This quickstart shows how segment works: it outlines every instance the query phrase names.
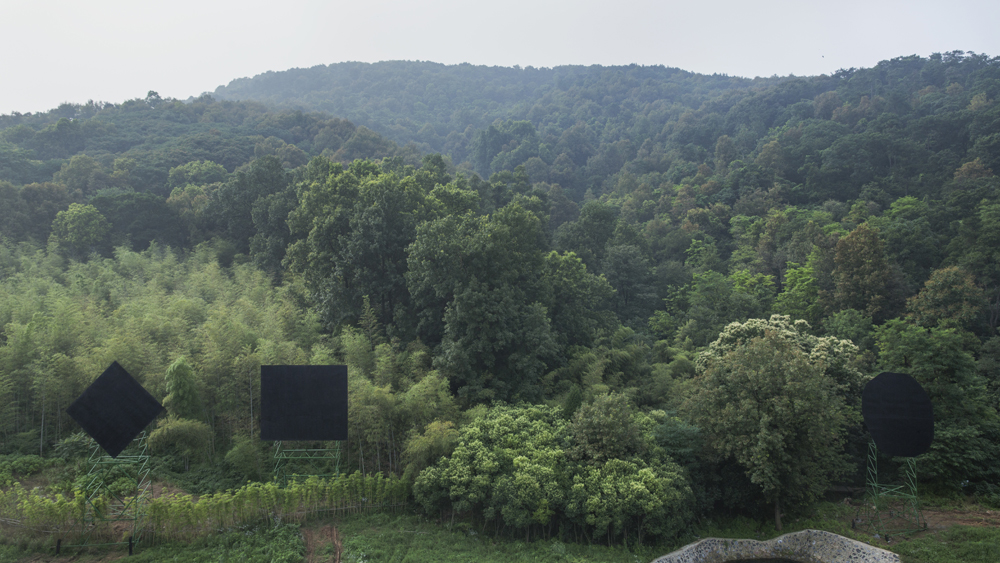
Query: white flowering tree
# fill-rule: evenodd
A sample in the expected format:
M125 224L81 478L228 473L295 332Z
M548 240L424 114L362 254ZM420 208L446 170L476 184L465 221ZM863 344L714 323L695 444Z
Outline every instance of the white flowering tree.
M858 402L865 379L856 367L858 349L848 341L809 335L804 320L792 324L787 316L774 315L769 320L757 319L730 324L698 359L697 389L684 407L692 421L702 429L714 450L739 464L774 506L776 529L781 530L781 504L809 503L822 495L831 483L852 469L843 448L847 428L859 421Z

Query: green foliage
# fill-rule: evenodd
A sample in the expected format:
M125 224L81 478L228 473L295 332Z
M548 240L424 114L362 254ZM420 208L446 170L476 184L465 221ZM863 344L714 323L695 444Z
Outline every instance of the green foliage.
M243 561L247 563L295 563L303 560L306 549L298 526L291 524L276 525L262 525L242 531L230 531L189 542L170 543L146 549L139 549L133 557L136 562L146 561L151 562L174 560L182 560L194 563L208 563L220 561Z
M269 278L246 264L226 271L218 266L213 247L205 246L186 256L154 246L141 254L120 248L113 258L80 263L60 261L57 253L20 253L13 258L23 275L5 277L0 283L0 322L5 340L0 345L0 440L6 448L22 432L34 431L33 442L25 442L26 452L38 452L75 431L65 409L113 359L118 361L156 397L169 395L165 374L173 360L185 356L204 408L197 417L210 424L222 450L236 431L250 432L250 408L259 409L259 383L248 385L248 366L264 363L306 363L319 335L318 317L303 306L304 287L294 284L274 288Z
M621 535L628 541L630 534L635 533L635 542L641 546L644 536L672 537L687 527L690 521L691 492L679 467L672 464L653 468L640 462L613 459L602 465L586 467L574 477L566 509L570 518L593 527L597 537L606 534L608 538Z
M165 376L165 383L167 395L163 400L163 404L167 411L171 415L178 418L194 420L199 420L203 418L202 407L194 375L185 358L181 356L168 367Z
M985 382L977 372L973 355L966 350L967 337L953 328L924 328L893 319L877 329L876 335L879 351L879 367L884 370L908 373L916 379L930 396L935 416L935 439L929 452L921 457L921 477L952 489L959 488L968 482L996 482L997 470L993 461L999 454L996 437L1000 434L1000 426L995 408L989 401Z
M873 331L874 327L871 318L854 309L845 309L833 314L823 320L824 331L831 336L844 340L849 340L863 350L871 349L874 344Z
M58 460L45 459L35 455L8 454L0 457L0 487L10 487L15 481L26 478L58 463Z
M505 407L496 405L463 429L459 444L451 455L419 475L414 488L416 498L428 512L435 512L444 507L438 503L446 502L460 511L479 509L488 519L507 521L518 527L527 527L535 516L538 523L548 523L548 509L561 505L564 486L559 486L561 460L564 456L557 438L567 423L554 410L544 407ZM514 487L516 482L525 488L520 491ZM499 480L503 480L503 490L498 489Z
M60 211L53 222L52 227L52 235L57 244L69 251L73 256L80 257L84 256L89 252L96 250L98 246L105 238L112 228L105 218L94 206L72 203L66 211Z
M774 316L770 322L754 320L742 325L732 324L699 360L698 390L684 407L693 422L706 433L709 444L723 457L735 460L775 507L776 528L781 529L781 505L809 503L820 497L831 483L852 470L842 450L847 427L857 423L858 413L845 398L844 391L861 383L860 374L850 368L850 354L857 351L850 343L811 338L794 330L785 317ZM802 340L816 344L810 352L796 344ZM839 361L841 370L829 369Z
M79 431L53 445L53 454L57 457L67 460L75 459L84 457L89 454L93 444L92 439L84 431Z
M175 209L170 207L162 197L152 194L115 189L102 190L90 199L90 203L107 219L111 227L109 234L116 244L130 243L133 249L144 250L155 241L160 244L177 248L184 246L187 233Z
M956 526L948 530L941 532L935 537L924 537L896 543L891 549L902 557L903 561L918 563L988 563L996 558L996 547L1000 541L1000 533L995 528L980 527Z
M403 480L414 481L419 473L443 457L449 456L456 446L460 435L453 422L436 420L426 425L422 434L413 433L409 439L403 452L406 467Z
M217 217L227 236L237 247L238 251L248 253L250 240L259 231L253 216L253 208L260 200L281 192L287 189L290 179L278 158L271 156L265 156L254 160L235 171L231 178L214 193L213 212Z
M347 363L351 373L351 434L343 465L367 473L430 474L455 445L463 421L482 419L488 408L459 409L493 399L528 400L561 406L563 462L589 468L589 458L620 459L613 475L653 492L644 470L670 474L663 455L677 456L700 505L746 506L760 497L735 461L690 453L719 437L700 424L680 427L615 403L625 396L641 409L676 408L701 391L693 358L719 360L769 332L808 357L803 380L829 378L850 410L859 402L862 366L913 372L932 389L942 425L925 474L945 487L967 485L988 496L1000 482L987 460L997 458L995 330L1000 323L1000 179L995 174L998 62L981 55L949 53L892 60L827 76L748 80L694 75L660 67L512 69L408 63L348 63L242 80L219 91L251 94L264 82L271 103L317 104L357 121L202 97L185 103L151 94L122 104L66 104L52 111L0 117L0 450L74 456L73 426L64 408L114 359L183 417L208 424L211 453L230 452L225 471L205 463L180 476L205 491L264 473L251 447L261 402L257 370L262 363ZM643 527L586 482L603 477L562 469L560 484L581 477L579 513L567 517L567 498L533 492L557 463L525 456L524 469L491 493L506 499L490 518L517 532L551 534L557 527L636 540ZM176 358L185 357L201 407L193 408L167 372ZM612 428L575 422L582 411ZM862 437L857 427L844 451L852 452ZM761 322L772 310L792 318ZM437 488L435 507L452 504ZM304 83L326 93L302 93Z
M471 158L478 172L484 177L505 170L512 170L532 157L538 157L539 140L534 127L530 121L508 121L497 124L492 124L484 130L477 131L470 146Z
M645 416L640 420L633 411L628 399L625 395L613 393L596 397L593 403L582 405L573 416L567 431L573 438L573 446L568 453L574 460L586 460L588 464L601 465L611 459L619 459L646 458L650 457L649 428L644 428L642 422L649 420Z
M231 472L242 481L262 481L267 468L266 466L270 461L262 450L260 444L246 437L239 436L234 439L233 447L225 455L225 462Z
M673 545L614 547L573 541L573 534L547 539L535 539L525 542L523 536L507 539L483 530L467 521L456 520L452 525L442 525L418 516L391 514L372 514L343 519L336 523L342 542L341 561L400 561L457 563L474 560L486 563L502 563L514 561L525 561L555 563L582 563L590 561L633 563L652 559L670 551ZM318 556L333 557L337 549L331 544Z
M29 151L14 144L0 139L0 179L8 180L17 184L25 184L45 180L51 176L51 171L47 175L45 168L47 168L43 162L33 159L33 154Z
M541 394L538 382L558 350L547 312L541 301L546 298L543 274L542 227L538 218L516 200L492 215L479 218L471 214L460 217L446 217L425 223L418 228L416 239L408 251L409 269L406 275L407 285L420 315L418 333L426 343L441 345L434 364L453 381L461 396L468 401L535 399Z
M170 418L162 419L157 428L149 436L150 445L154 452L164 453L171 452L181 456L185 461L185 470L188 470L188 460L198 461L207 456L208 450L211 440L211 430L204 422L171 416Z
M733 293L732 282L720 272L709 270L695 273L686 296L689 306L686 313L686 318L677 332L675 339L679 344L687 341L696 346L704 346L713 340L728 322L732 320L730 307Z
M814 274L814 270L808 263L804 266L794 263L788 262L784 290L777 297L774 307L776 313L786 315L794 319L801 319L813 324L817 323L820 319L821 311L818 301L819 289Z
M288 216L288 223L293 233L302 239L289 246L287 262L291 270L303 273L316 301L331 325L360 318L363 295L368 295L380 321L384 326L407 312L409 299L404 276L406 272L406 249L415 239L417 226L429 213L428 193L433 186L422 187L412 174L401 179L397 174L384 172L375 162L358 160L345 170L338 166L331 166L327 175L309 179L296 185L298 204Z
M655 301L655 295L651 281L651 271L648 261L636 245L613 245L609 243L605 250L605 256L600 268L609 284L614 290L612 301L613 309L619 318L631 325L637 325L642 314L650 309L651 303Z
M53 176L53 181L66 185L71 190L92 194L101 188L109 187L106 182L107 174L103 172L99 163L89 156L80 154L73 156Z
M599 201L594 200L586 203L581 210L579 218L575 221L567 222L558 228L555 235L555 247L561 251L573 251L592 271L597 271L604 259L605 247L613 235L619 211L616 207Z
M922 326L948 328L968 329L977 321L982 321L982 312L986 304L984 291L976 285L973 277L956 266L933 271L920 293L908 300L907 307L909 315L915 323Z
M168 174L168 187L173 188L183 187L190 184L201 185L222 182L226 181L227 173L226 168L217 163L209 161L203 160L201 161L194 161L171 168Z
M840 309L852 308L862 311L867 315L877 319L889 318L893 310L892 296L890 292L890 269L884 253L884 245L878 237L878 231L863 223L848 235L838 241L836 251L836 268L833 273L836 285L835 298Z
M568 423L557 408L524 405L511 407L496 404L462 429L453 453L421 472L414 485L415 498L429 514L450 508L459 512L474 510L486 519L532 533L561 522L581 527L598 538L633 538L640 543L644 536L672 537L684 527L690 507L691 491L679 467L649 442L653 420L633 412L623 396L602 397L594 406L583 406ZM590 423L591 414L601 422L611 421L624 424L624 430ZM624 437L631 440L619 445L615 440Z
M559 254L552 250L545 258L542 283L549 293L544 303L551 322L551 326L561 347L576 346L591 346L599 330L609 328L612 323L607 307L614 290L604 276L595 275L587 270L581 259L572 252Z
M286 488L274 483L251 483L237 489L213 493L206 491L196 499L188 494L169 494L150 499L143 537L154 545L163 542L189 542L220 531L235 530L250 530L261 525L272 525L276 522L297 523L323 515L336 514L361 514L379 511L393 511L405 504L408 488L405 482L393 477L385 478L381 474L370 478L357 473L324 480L314 477L304 482L290 483ZM106 506L108 500L98 495L90 504L85 502L85 491L79 490L70 498L60 494L50 497L37 490L28 491L16 482L11 488L0 491L0 518L21 522L29 530L71 529L94 515L86 513L95 507ZM107 522L96 527L90 537L94 540L120 540L120 532ZM130 486L134 489L134 476Z
M859 371L859 349L852 342L834 337L818 337L809 333L809 325L801 320L792 321L789 316L773 315L768 319L751 319L744 323L731 323L706 350L699 354L696 362L700 372L706 369L711 363L720 360L730 353L741 348L756 338L767 338L776 342L782 341L805 353L809 363L821 369L823 373L831 378L839 389L839 394L851 405L858 406L860 399L861 391L869 378Z

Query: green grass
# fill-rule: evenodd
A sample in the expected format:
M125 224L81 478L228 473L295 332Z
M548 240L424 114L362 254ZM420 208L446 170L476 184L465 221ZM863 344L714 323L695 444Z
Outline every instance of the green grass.
M416 515L375 514L311 522L306 526L317 532L327 526L336 526L342 543L342 561L349 563L399 562L406 563L519 563L523 562L560 563L645 563L702 537L746 538L766 540L780 535L770 521L758 521L743 517L704 520L689 534L665 544L626 548L582 544L549 539L527 541L506 537L493 537L467 522L455 522L454 526L443 525ZM306 549L300 529L293 525L264 527L248 532L231 532L207 537L191 543L139 547L131 562L254 563L290 563L303 561ZM890 544L887 548L900 554L904 563L993 563L1000 558L1000 528L956 526L947 531ZM789 518L782 533L808 529L822 529L864 541L868 535L850 530L847 522L857 508L839 503L823 503L808 517ZM27 543L17 546L0 544L0 563L12 563L29 559L37 562L41 546ZM99 560L109 552L94 549L73 559L81 563ZM333 560L334 545L320 544L316 552L320 560ZM112 551L125 551L121 546Z
M722 538L768 540L785 534L808 529L824 530L862 541L864 537L851 529L849 523L858 511L856 507L838 502L825 502L817 505L808 516L795 516L783 518L783 531L776 531L773 519L757 520L743 516L722 516L706 517L695 526L691 534L682 538L684 545L702 538L713 537Z
M334 521L343 539L342 561L349 563L378 562L422 563L426 562L455 563L464 562L491 563L551 562L582 563L587 562L644 563L666 552L650 548L641 548L636 552L621 547L589 546L552 540L522 541L488 537L472 527L456 525L452 530L417 516L396 516L383 514ZM321 555L332 555L332 545L325 550Z
M298 526L292 525L285 525L275 528L266 528L245 532L231 532L210 537L191 544L176 544L157 546L139 551L136 556L129 559L129 563L174 561L189 563L297 563L304 560L305 548Z
M932 536L900 542L889 547L889 549L899 554L904 563L994 563L1000 559L1000 529L981 527L957 526Z
M26 554L23 550L15 546L0 544L0 563L14 563L21 560Z
M298 526L287 525L274 528L263 528L246 532L232 532L208 537L194 542L145 547L140 544L137 548L134 556L127 559L129 563L175 562L192 563L298 563L304 560L305 548ZM61 558L72 557L73 561L83 563L102 560L110 553L124 554L128 549L124 546L86 549L67 548L62 551ZM0 545L0 563L14 563L28 559L38 562L40 553L29 546ZM55 559L53 552L49 549L44 553Z

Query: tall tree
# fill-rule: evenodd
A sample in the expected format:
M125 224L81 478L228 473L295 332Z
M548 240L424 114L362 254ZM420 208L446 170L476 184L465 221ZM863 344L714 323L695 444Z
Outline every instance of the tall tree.
M528 398L539 394L538 379L557 351L544 305L543 263L544 233L539 219L516 200L490 216L479 217L469 214L459 217L444 217L419 226L415 240L409 251L407 282L420 317L420 335L428 344L441 346L441 353L435 361L469 400L509 399L515 397Z
M935 435L930 451L920 458L922 478L935 481L942 486L954 489L966 480L975 483L996 483L1000 473L993 460L1000 456L1000 420L993 406L989 404L986 382L977 371L972 353L968 351L968 338L955 328L927 328L894 318L876 329L880 369L911 374L927 392L934 407Z
M835 296L839 309L853 308L862 311L877 320L884 319L892 315L896 305L893 301L892 274L889 263L884 252L884 245L878 235L878 231L863 222L849 234L839 240L836 246L835 269L833 274L836 285Z
M166 371L165 380L167 395L163 401L164 406L170 414L179 418L193 420L202 420L204 416L202 405L193 371L186 361L185 357L181 356L170 365Z
M313 178L298 184L298 205L288 216L293 235L302 238L289 246L287 262L293 270L303 272L318 304L328 322L334 325L361 315L362 297L368 295L381 323L387 327L397 321L408 322L410 296L406 289L407 247L417 238L417 226L431 214L428 192L434 186L412 175L404 177L384 172L375 162L355 161L344 171L337 164L330 168L327 176Z
M162 245L178 248L185 246L187 232L183 231L184 226L175 210L166 204L162 197L149 193L139 193L123 190L103 190L90 199L90 204L99 210L108 220L111 226L111 235L117 245L128 242L135 250L145 250L154 240Z
M614 234L619 211L617 207L596 200L585 203L578 220L565 223L557 229L555 237L556 249L562 251L574 251L590 270L599 271L604 259L605 249Z
M564 349L569 346L592 346L598 328L610 329L614 321L609 308L614 291L604 276L599 276L589 272L581 260L573 252L559 253L552 251L545 258L545 267L543 275L543 286L545 293L544 305L551 320L551 327L560 347Z
M648 261L637 246L624 244L622 245L609 245L605 251L605 255L601 270L615 291L612 301L614 310L623 322L641 324L652 307L656 297L652 282L652 277Z
M695 424L705 432L709 443L721 456L737 462L773 505L776 529L782 530L782 506L807 503L821 496L833 481L851 471L849 460L843 450L847 427L857 421L858 413L847 405L837 381L825 373L823 363L813 360L792 341L773 330L765 329L762 335L740 340L721 354L715 353L703 359L696 391L684 408Z
M229 180L214 192L215 199L212 207L212 211L226 231L228 238L236 245L239 252L249 253L251 239L257 231L252 214L255 203L260 199L273 194L281 192L288 186L290 178L284 169L280 160L274 156L264 156L237 170Z
M784 290L780 293L775 301L774 310L778 313L788 315L795 319L802 319L812 324L817 324L820 319L821 309L818 302L819 290L812 265L807 262L805 266L792 262L788 262Z
M955 266L935 270L924 284L924 288L916 295L907 301L908 316L917 324L926 327L957 328L969 330L978 320L981 324L985 319L982 313L987 304L983 289L976 285L972 275Z
M80 258L91 252L98 250L98 246L106 239L111 227L105 218L94 206L72 203L66 211L60 211L53 222L52 227L52 235L60 246L70 251L73 256Z

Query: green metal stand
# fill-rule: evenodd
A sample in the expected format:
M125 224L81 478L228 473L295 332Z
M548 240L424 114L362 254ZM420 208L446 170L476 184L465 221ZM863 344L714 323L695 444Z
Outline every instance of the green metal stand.
M146 432L142 432L116 459L105 454L98 444L94 444L88 461L90 481L83 493L87 495L79 544L64 547L90 547L110 545L128 545L130 552L140 539L143 521L147 515L150 481L149 477L150 467ZM122 538L116 541L116 536Z
M884 538L889 534L909 534L926 528L927 526L919 507L915 458L906 458L903 475L902 484L888 485L880 483L878 473L877 448L872 440L869 446L866 486L865 519L873 532Z
M277 441L275 445L274 457L275 461L274 475L283 486L287 486L290 481L303 481L309 477L314 476L327 478L338 475L341 455L341 442L335 442L335 447L331 448L299 449L285 448L283 442Z

